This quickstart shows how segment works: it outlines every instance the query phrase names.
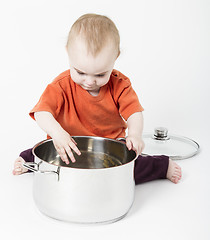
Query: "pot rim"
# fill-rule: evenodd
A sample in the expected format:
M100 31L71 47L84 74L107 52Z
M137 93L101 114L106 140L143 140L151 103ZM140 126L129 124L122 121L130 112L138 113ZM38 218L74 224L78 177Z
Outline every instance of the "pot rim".
M55 164L51 163L48 162L44 160L39 158L35 153L35 149L42 144L48 142L52 141L52 138L51 138L38 142L37 145L36 143L32 149L32 154L36 157L42 161L43 161L51 165L62 168L64 167L65 168L79 170L107 170L114 169L125 166L135 161L137 158L138 157L135 151L135 158L128 162L124 164L117 166L105 168L75 168L67 166L59 166ZM109 138L94 136L70 136L73 138L88 138L102 140L108 140L110 141L119 143L125 145L126 148L127 146L122 141ZM129 150L132 151L134 150Z

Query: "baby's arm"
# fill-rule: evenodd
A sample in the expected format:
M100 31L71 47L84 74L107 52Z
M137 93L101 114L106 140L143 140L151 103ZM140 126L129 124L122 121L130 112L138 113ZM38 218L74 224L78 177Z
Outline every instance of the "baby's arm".
M130 151L132 149L138 154L136 155L140 155L144 148L144 143L142 139L143 123L143 116L142 112L136 112L129 117L127 121L128 129L128 135L126 139L126 145Z
M35 112L34 115L35 119L37 123L53 140L54 145L56 149L62 160L68 164L70 162L69 161L66 154L67 153L70 158L72 162L76 162L73 154L71 150L72 148L79 156L81 153L77 147L76 148L76 143L73 138L71 138L70 134L63 129L59 123L58 123L50 112L42 111L39 112Z

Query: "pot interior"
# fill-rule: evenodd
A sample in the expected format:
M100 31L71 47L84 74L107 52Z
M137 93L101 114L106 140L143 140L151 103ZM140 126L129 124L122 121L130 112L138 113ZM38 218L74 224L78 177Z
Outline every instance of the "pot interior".
M89 169L95 169L108 168L115 167L123 165L132 161L136 158L136 153L132 150L129 151L124 143L114 140L104 138L96 137L77 136L79 137L73 137L77 144L78 149L81 151L81 156L77 155L72 149L72 151L76 160L73 164L69 158L69 165L62 161L54 146L52 139L47 140L40 143L35 146L33 150L33 154L40 159L51 164L58 166L74 168Z

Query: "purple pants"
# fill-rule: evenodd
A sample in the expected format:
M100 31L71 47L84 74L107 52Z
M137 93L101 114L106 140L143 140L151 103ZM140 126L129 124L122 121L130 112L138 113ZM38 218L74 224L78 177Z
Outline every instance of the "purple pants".
M167 156L162 155L158 156L142 156L140 155L136 160L135 162L134 173L135 184L138 184L158 179L165 179L167 173L169 161L169 157ZM34 157L32 153L32 148L30 148L20 153L20 156L27 162L34 162Z

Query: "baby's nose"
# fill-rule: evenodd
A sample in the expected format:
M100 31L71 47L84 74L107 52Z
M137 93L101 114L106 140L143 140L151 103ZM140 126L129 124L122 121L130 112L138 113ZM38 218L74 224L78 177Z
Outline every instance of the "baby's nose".
M95 82L95 78L91 76L87 76L86 80L86 84L89 85L93 85Z

